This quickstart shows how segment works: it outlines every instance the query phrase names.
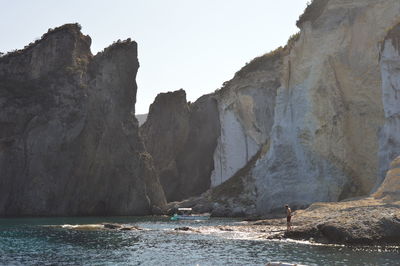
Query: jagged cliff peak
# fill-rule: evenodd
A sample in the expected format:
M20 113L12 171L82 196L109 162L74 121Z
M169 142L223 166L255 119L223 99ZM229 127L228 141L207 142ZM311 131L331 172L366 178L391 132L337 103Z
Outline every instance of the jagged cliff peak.
M168 118L172 124L178 117L174 116L185 116L189 111L189 106L186 99L186 94L185 90L181 89L179 90L160 93L157 95L154 101L150 106L146 121L143 125L143 127L147 127L151 124L153 119L160 119L160 117Z
M93 56L90 50L91 40L89 36L82 34L79 24L67 24L50 30L38 40L28 45L23 49L12 52L0 57L0 75L7 79L14 75L18 75L22 78L27 79L37 79L52 73L56 73L62 71L67 71L72 72L76 69L84 69Z
M180 89L175 91L170 91L162 93L159 93L156 97L154 101L150 106L149 111L149 115L150 117L152 112L157 111L153 108L155 108L160 105L167 105L171 104L182 103L186 104L187 103L186 98L186 93L184 89Z
M300 29L302 25L302 24L306 22L307 21L314 22L323 12L329 1L330 0L312 0L312 1L308 3L306 8L303 13L299 18L296 23L296 24Z
M113 54L118 52L119 51L123 51L130 50L130 52L134 52L137 56L137 43L129 38L125 40L119 40L115 42L109 46L104 49L104 50L100 52L95 55L97 57L109 57Z
M36 40L37 41L32 42L27 45L22 49L15 50L7 53L0 57L0 61L4 61L9 59L9 58L17 56L27 52L32 49L45 42L58 37L62 35L65 36L70 36L75 39L81 41L86 47L91 55L90 50L91 40L90 36L84 35L81 31L81 25L78 23L71 23L69 24L65 24L61 26L54 28L49 28L48 32L42 35L41 38Z
M277 65L281 64L284 56L288 54L296 41L300 38L300 31L290 36L285 46L281 46L276 49L266 53L260 56L256 57L249 62L244 65L240 70L236 72L231 80L224 82L221 88L216 91L216 95L221 95L227 90L229 90L230 85L236 82L241 79L252 78L249 76L260 74L260 72L268 72L276 70L278 67Z

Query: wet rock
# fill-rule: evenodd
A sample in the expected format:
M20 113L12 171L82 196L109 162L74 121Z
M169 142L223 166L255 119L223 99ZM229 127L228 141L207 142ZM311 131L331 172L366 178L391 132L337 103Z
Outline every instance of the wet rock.
M118 229L121 231L135 231L144 230L136 226L124 226Z
M179 231L186 231L193 230L189 227L177 227L179 228L175 228L174 230Z
M104 223L106 224L103 224L104 228L107 229L119 229L123 226L119 224Z
M138 230L142 230L142 229L136 226L132 226L123 224L109 223L104 223L102 224L104 229L114 230L127 231Z
M218 227L219 230L224 231L230 231L228 232L234 231L234 229L225 227Z

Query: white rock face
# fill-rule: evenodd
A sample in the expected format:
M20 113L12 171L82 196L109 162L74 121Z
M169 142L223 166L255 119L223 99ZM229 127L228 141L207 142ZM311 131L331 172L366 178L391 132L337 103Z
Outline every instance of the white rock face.
M377 188L381 184L388 169L391 161L395 159L400 153L400 49L399 45L400 39L400 24L393 28L383 43L381 58L380 63L382 79L382 99L385 117L385 123L379 135L379 151L380 167L379 178L376 185Z
M237 73L233 79L226 84L224 88L216 94L218 100L219 116L221 127L221 132L214 155L214 170L211 177L211 187L215 187L230 178L252 158L269 137L273 122L276 92L277 89L280 85L279 81L281 66L281 56L279 51L277 53L269 55L265 55L254 60Z
M284 60L281 86L277 92L274 123L272 128L270 149L265 156L260 159L253 170L257 188L257 212L264 213L279 209L286 203L296 206L305 206L317 201L335 201L351 196L367 194L374 187L378 170L378 130L384 123L383 105L381 99L381 67L379 63L380 47L379 43L385 38L388 29L400 22L400 1L396 0L330 0L319 15L303 23L300 37ZM389 132L398 132L398 120L390 125ZM385 105L400 106L389 97L392 102ZM400 80L392 75L392 79Z

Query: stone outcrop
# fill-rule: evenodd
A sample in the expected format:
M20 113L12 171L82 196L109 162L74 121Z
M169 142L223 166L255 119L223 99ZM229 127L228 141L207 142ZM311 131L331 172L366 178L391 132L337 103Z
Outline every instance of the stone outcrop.
M372 194L373 197L377 199L381 199L385 201L385 202L389 202L400 201L400 156L396 157L391 163L385 179L384 180L384 181L376 192Z
M299 239L312 239L319 242L339 243L350 244L400 244L400 156L393 161L384 181L376 193L371 196L356 200L352 200L336 203L315 203L305 210L296 212L293 218L295 227L292 231L285 234L288 237Z
M154 207L162 207L165 203L163 192L153 167L152 158L145 152L143 143L139 136L138 123L134 116L137 89L135 78L139 65L137 57L137 44L130 40L116 43L95 56L90 53L91 38L80 33L80 26L76 24L68 24L48 32L38 41L21 50L6 55L0 58L0 166L0 216L45 215L136 215L149 214Z
M152 156L168 201L172 201L181 200L193 196L199 195L205 191L210 187L210 178L211 172L214 168L212 156L215 149L216 143L219 133L219 126L217 105L213 95L206 95L200 98L194 103L188 103L186 100L186 94L184 90L178 90L178 91L159 94L150 108L146 122L141 126L140 131L145 143L146 148Z

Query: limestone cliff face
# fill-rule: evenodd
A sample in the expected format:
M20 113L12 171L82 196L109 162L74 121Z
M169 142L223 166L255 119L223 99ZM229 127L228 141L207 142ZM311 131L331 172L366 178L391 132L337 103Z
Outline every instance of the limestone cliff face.
M300 21L301 32L298 39L285 57L281 85L277 93L270 148L266 155L258 161L253 171L257 189L257 212L264 213L279 208L286 203L299 207L306 206L315 201L335 201L352 196L368 194L374 185L378 171L378 128L384 124L384 110L381 98L381 74L379 62L380 48L379 44L385 37L389 28L397 24L400 19L400 2L395 0L380 1L376 0L333 0L327 1L315 0Z
M382 182L384 174L389 168L390 162L395 158L400 155L400 45L400 24L397 24L388 34L382 44L382 50L380 59L380 63L382 79L382 98L385 120L383 127L380 132L379 137L380 178L378 179L377 186Z
M207 190L210 186L210 174L214 167L212 158L219 132L219 126L217 105L213 95L206 95L200 98L194 103L191 104L186 102L186 94L184 90L172 92L159 94L150 108L146 122L141 126L140 130L145 143L146 148L152 156L168 201L181 200L192 196L196 196Z
M0 150L0 216L38 215L132 215L147 214L151 212L152 207L165 205L165 200L162 189L153 168L151 156L146 153L142 142L139 137L137 121L134 116L134 106L136 99L136 85L135 78L139 66L137 58L137 46L135 42L127 41L115 44L93 57L90 51L90 38L81 34L79 25L69 24L51 31L43 36L41 40L21 51L0 58Z
M257 58L241 70L217 94L221 133L214 155L215 169L212 174L211 183L213 189L202 198L183 202L184 206L210 210L217 215L260 215L281 210L284 204L290 204L294 209L305 207L314 202L336 201L355 196L368 195L373 188L380 185L391 161L400 154L399 41L400 2L396 0L313 0L297 23L302 31L291 39L286 47L274 53Z
M282 65L282 60L284 49L281 48L274 52L257 58L237 72L233 79L225 83L223 88L215 94L218 100L219 118L221 125L221 131L217 147L214 154L214 159L215 169L212 174L211 179L211 185L214 187L224 182L234 175L238 170L244 167L269 139L271 129L273 124L276 94L277 90L280 85L280 80Z

